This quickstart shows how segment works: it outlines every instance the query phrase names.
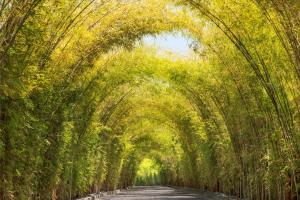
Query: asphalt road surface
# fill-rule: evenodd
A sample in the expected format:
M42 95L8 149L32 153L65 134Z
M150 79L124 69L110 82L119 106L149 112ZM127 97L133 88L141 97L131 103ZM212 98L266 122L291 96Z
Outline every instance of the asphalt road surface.
M150 186L148 187L135 187L130 190L126 191L123 191L117 195L104 198L106 199L104 200L224 200L229 198L224 197L224 195L216 193L205 192L201 192L197 190L180 188L181 189L177 189L166 187L154 186Z

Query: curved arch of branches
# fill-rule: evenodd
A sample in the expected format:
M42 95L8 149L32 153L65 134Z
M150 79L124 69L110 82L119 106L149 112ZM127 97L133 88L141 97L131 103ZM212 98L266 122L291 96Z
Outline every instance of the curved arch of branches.
M300 62L300 5L297 0L240 0L211 0L79 0L1 0L0 8L0 200L70 199L102 190L112 190L133 185L147 176L138 177L139 167L145 158L154 160L159 172L151 179L152 183L191 187L221 192L253 200L277 199L282 200L300 199L300 96L299 70ZM180 32L191 39L191 52L186 58L161 52L142 44L143 36Z

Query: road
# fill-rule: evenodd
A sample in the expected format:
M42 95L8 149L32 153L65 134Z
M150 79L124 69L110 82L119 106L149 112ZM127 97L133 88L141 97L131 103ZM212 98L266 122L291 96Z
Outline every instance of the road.
M148 187L135 187L132 189L127 191L123 191L117 195L109 197L106 197L105 200L160 200L187 200L191 199L198 200L224 200L229 198L226 198L221 194L205 192L201 192L197 190L187 189L175 189L168 187L154 186L150 186Z

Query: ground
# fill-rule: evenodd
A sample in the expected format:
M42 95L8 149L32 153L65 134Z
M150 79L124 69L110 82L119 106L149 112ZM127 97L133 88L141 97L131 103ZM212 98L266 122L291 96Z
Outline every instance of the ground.
M155 199L160 200L170 200L168 199L177 200L193 199L198 200L220 200L229 199L224 197L224 195L216 193L204 192L198 191L200 190L187 189L179 188L181 189L176 189L168 187L154 186L150 186L148 187L135 187L130 190L126 191L123 191L117 195L110 197L106 197L105 200L151 200Z

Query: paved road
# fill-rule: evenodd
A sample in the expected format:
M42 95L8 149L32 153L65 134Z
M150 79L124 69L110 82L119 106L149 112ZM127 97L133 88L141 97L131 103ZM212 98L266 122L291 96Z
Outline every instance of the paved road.
M222 198L222 194L211 193L207 192L199 192L198 190L186 189L175 189L167 187L153 186L149 187L135 187L132 189L128 191L124 191L120 193L117 195L109 197L106 197L105 200L154 200L170 200L168 199L177 200L190 200L188 199L195 200L221 200L228 199L223 197Z

